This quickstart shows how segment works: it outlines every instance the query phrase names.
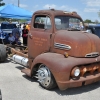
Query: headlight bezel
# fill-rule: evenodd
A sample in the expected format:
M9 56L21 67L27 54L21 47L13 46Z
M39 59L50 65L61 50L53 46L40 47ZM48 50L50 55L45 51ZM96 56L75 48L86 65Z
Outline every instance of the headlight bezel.
M80 74L80 72L81 72L79 67L74 67L71 72L71 76L74 80L75 79L79 78Z

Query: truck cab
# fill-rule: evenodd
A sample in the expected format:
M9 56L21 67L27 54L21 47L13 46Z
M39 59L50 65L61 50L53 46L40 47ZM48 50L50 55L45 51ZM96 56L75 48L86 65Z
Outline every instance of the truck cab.
M75 12L69 13L71 12L67 12L55 10L51 9L53 10L41 11L39 11L34 14L31 22L31 28L29 34L28 44L29 56L34 58L38 55L45 52L62 52L62 49L65 50L59 45L64 44L68 47L65 49L71 49L70 45L74 44L72 43L67 39L65 38L66 34L66 32L70 34L68 35L70 35L74 37L78 37L74 35L76 35L76 32L83 30L84 28L81 17ZM65 40L67 43L67 44L63 41ZM34 50L36 52L30 52ZM58 40L57 38L59 38L59 42ZM30 45L33 44L33 46ZM61 39L60 37L61 34ZM78 35L80 35L79 33ZM75 32L72 32L73 31Z

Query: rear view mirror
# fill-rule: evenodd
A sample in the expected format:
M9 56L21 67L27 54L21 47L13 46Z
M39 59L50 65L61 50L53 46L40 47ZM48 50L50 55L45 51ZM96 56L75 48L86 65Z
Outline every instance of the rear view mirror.
M87 33L91 33L93 32L89 29L87 29L86 31Z

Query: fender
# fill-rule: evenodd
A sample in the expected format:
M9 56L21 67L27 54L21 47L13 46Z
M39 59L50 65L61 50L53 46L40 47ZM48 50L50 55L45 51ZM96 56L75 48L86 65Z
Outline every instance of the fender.
M41 63L46 65L49 69L53 75L59 87L60 87L59 81L62 82L69 81L70 77L70 73L73 67L77 66L78 65L87 64L95 62L100 62L100 56L99 56L95 58L80 58L70 57L70 56L67 58L65 58L65 56L61 54L53 53L44 53L40 55L35 58L32 64L31 69L31 73L32 75L32 70L36 64L37 64Z
M57 83L58 79L60 81L69 80L69 77L71 68L67 67L69 66L66 67L66 62L65 64L66 61L65 60L69 58L65 58L64 55L55 53L44 53L39 55L34 59L34 60L31 66L31 74L32 76L32 72L35 65L40 63L46 65L49 69L53 75ZM63 77L64 76L66 77Z

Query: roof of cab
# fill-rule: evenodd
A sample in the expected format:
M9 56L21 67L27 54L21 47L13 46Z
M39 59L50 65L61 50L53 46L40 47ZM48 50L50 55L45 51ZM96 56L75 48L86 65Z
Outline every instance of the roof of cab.
M76 13L78 12L71 12L59 10L51 9L47 10L40 10L35 12L34 14L46 14L54 16L61 15L66 15L82 18Z

